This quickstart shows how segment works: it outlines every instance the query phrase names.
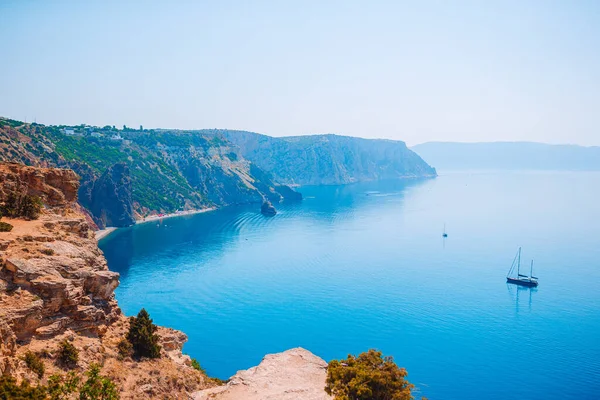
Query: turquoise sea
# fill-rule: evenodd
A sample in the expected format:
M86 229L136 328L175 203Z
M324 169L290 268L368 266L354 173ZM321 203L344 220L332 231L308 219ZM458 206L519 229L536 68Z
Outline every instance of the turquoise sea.
M328 360L376 347L407 369L420 394L433 399L579 399L600 399L600 172L459 172L441 174L437 179L365 183L351 185L298 188L306 198L300 204L279 204L276 217L262 217L258 207L236 207L119 230L100 242L111 269L121 274L121 283L115 295L127 316L146 308L157 324L178 328L190 336L184 351L198 359L210 374L224 379L238 371L258 364L263 355L301 346ZM524 264L535 258L534 272L541 280L537 290L508 285L504 279L519 246L523 247ZM441 238L445 223L449 238Z

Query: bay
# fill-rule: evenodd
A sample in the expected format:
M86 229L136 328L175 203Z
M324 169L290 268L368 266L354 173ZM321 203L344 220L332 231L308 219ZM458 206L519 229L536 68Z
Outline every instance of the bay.
M348 185L298 188L306 198L301 203L277 205L279 213L271 218L261 215L257 206L239 206L120 229L100 242L111 270L121 273L121 283L115 294L127 316L146 308L156 323L184 331L190 338L183 351L198 359L210 375L224 378L259 363L263 355L301 346L327 360L378 348L408 370L409 380L417 386L417 394L436 399L597 399L600 391L600 172L481 172L443 173L435 179L386 181ZM505 276L519 246L523 247L524 264L535 258L534 272L541 280L536 290L506 284ZM449 238L441 238L445 223Z

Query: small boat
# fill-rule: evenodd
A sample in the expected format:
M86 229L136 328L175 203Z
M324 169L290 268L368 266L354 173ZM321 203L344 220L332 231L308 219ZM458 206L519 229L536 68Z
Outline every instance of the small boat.
M443 234L442 233L443 238L447 238L448 236L448 234L446 232L446 226L444 223L444 227Z
M514 259L510 269L507 275L507 283L510 283L523 286L530 287L538 287L538 278L532 275L533 263L533 259L531 262L530 271L530 275L525 275L520 273L521 256L521 247L519 247L517 254ZM516 277L510 275L514 273L515 268L516 266L517 273Z

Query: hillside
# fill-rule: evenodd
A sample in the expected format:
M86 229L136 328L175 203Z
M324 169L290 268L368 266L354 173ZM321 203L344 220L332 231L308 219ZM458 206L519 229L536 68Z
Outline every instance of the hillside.
M60 127L31 124L0 118L0 161L20 162L27 165L71 168L81 176L82 183L79 194L80 203L89 210L98 226L126 226L132 224L134 220L150 214L163 213L214 206L224 206L236 204L261 203L265 197L272 202L279 202L285 199L295 200L302 197L289 188L280 186L271 180L270 175L245 159L234 146L221 136L199 134L194 132L154 130L137 131L130 129L117 130L112 127Z
M436 171L406 146L404 142L391 140L367 139L335 135L316 135L276 138L245 131L219 131L226 139L238 146L240 153L246 158L264 170L272 174L275 180L290 185L343 184L364 181L413 177L428 177L436 175Z
M412 150L419 154L423 159L432 164L441 170L461 170L482 169L519 170L600 170L600 147L587 147L572 145L553 145L540 143L518 142L468 143L438 142L429 142L412 147Z
M160 356L152 359L138 359L125 354L120 346L127 333L130 322L122 313L114 296L114 290L119 284L119 274L108 270L105 258L97 246L94 234L76 203L78 177L73 171L61 169L47 169L0 163L0 206L4 209L11 196L34 196L40 199L43 207L38 219L2 218L2 223L13 227L10 231L0 231L0 376L50 387L54 377L84 376L92 363L100 365L101 373L115 383L121 399L160 398L188 398L191 393L215 385L205 374L195 369L190 358L182 354L182 347L187 338L184 333L159 326L156 332L159 338ZM73 349L67 363L62 355L64 342ZM10 396L2 386L0 398L24 398ZM76 396L65 394L55 398L72 399Z

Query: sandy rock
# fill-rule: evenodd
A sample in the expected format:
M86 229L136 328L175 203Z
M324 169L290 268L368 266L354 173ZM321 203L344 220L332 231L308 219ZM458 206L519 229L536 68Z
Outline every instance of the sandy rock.
M280 353L267 355L258 366L245 370L237 372L226 385L197 392L192 396L194 400L283 400L327 400L332 398L324 392L325 384L327 363L307 350L300 348L296 348Z

